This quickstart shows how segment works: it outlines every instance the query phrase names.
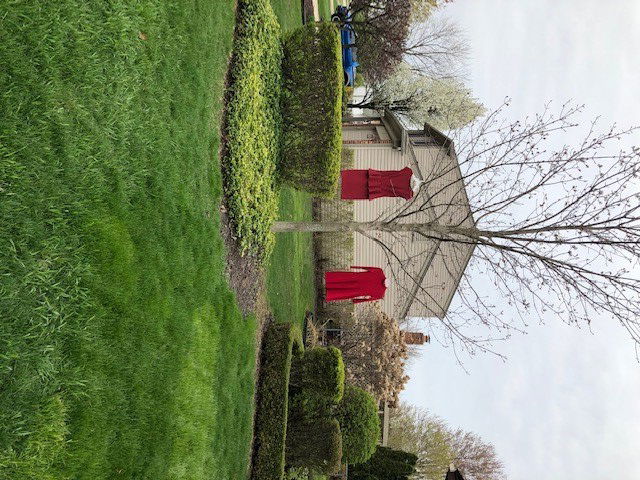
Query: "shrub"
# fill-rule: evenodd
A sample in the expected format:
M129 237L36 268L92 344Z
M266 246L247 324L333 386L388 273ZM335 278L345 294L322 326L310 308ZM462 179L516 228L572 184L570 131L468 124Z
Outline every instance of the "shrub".
M380 480L407 480L415 471L415 467L417 460L417 456L410 453L381 446L378 446L373 456L365 463L353 466L349 473L349 478L355 480L363 480L372 478Z
M294 422L288 426L286 441L286 460L288 465L306 467L325 474L335 473L340 467L342 458L342 442L340 426L337 420L332 418L324 418L313 422L303 423Z
M374 453L380 436L380 420L378 414L377 402L371 394L357 387L346 385L343 398L338 408L338 419L342 430L343 461L349 464L365 463Z
M224 176L229 215L242 251L268 256L274 243L274 237L270 229L278 211L278 191L276 183L276 166L280 153L281 116L280 109L282 51L279 24L268 0L241 0L238 5L238 20L232 61L226 122Z
M293 362L291 377L292 393L302 396L302 403L311 408L321 407L325 405L336 404L341 401L344 391L345 369L340 350L334 347L317 347L305 351L303 355Z
M343 78L340 40L335 26L327 23L310 23L292 32L285 38L283 67L284 83L282 105L283 121L282 154L279 167L280 179L293 186L323 196L330 196L335 192L340 168L342 91Z
M288 406L288 391L292 352L293 336L290 324L275 324L270 326L265 333L263 341L260 374L258 384L254 433L254 452L252 478L257 479L281 479L284 473L285 460L284 456Z

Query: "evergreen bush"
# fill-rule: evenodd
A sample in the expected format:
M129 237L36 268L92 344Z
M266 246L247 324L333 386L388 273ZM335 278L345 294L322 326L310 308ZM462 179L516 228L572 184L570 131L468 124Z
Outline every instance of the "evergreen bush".
M335 26L329 23L310 23L293 31L285 37L283 68L284 84L282 102L283 125L282 154L279 166L280 178L288 184L321 196L330 196L335 193L339 174L342 139L341 133L343 80L340 36Z

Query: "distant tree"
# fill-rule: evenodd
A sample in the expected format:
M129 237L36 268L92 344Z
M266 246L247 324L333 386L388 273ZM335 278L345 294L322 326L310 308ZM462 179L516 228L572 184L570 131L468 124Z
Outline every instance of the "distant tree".
M466 61L468 56L469 46L466 37L457 24L441 14L433 14L426 21L419 23L413 23L403 49L403 58L414 70L422 75L436 79L459 79L464 78Z
M390 420L389 439L388 444L393 448L413 453L418 457L416 464L416 473L412 478L423 480L441 480L443 474L455 457L448 439L447 426L441 418L426 413L402 403L397 408L393 409Z
M404 374L405 362L408 356L407 348L396 321L385 314L375 302L358 310L352 319L343 321L343 332L340 346L345 364L347 381L373 394L377 399L382 400L395 404L409 377Z
M463 473L465 480L502 480L504 476L503 466L492 445L482 440L478 435L458 429L453 429L440 418L427 412L403 404L394 410L391 418L389 443L392 447L408 451L417 455L416 472L411 478L417 480L441 480L451 462Z
M433 10L442 5L448 3L452 3L454 0L411 0L412 16L412 22L423 22L432 14Z
M357 52L358 60L362 67L363 74L368 83L374 83L382 80L390 75L402 60L406 42L409 34L409 28L411 17L411 0L353 0L350 5L353 17L352 23L357 37Z
M470 90L457 80L451 79L437 80L418 73L407 63L403 62L392 76L382 82L370 86L362 100L348 105L353 108L367 108L377 110L387 109L401 114L412 122L420 125L427 123L443 131L461 128L485 113L485 109L472 95Z

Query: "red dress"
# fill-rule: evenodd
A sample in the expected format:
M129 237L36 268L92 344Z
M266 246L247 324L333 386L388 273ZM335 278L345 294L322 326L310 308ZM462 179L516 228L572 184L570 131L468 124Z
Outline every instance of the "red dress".
M351 299L355 303L383 299L386 289L384 272L380 268L374 267L370 267L352 266L351 268L365 270L357 272L346 271L325 272L325 278L326 292L325 301L331 301Z
M383 197L401 197L407 199L411 199L414 193L411 187L411 178L413 174L410 168L406 167L401 170L384 171L371 169L365 170L341 170L341 199L373 199Z

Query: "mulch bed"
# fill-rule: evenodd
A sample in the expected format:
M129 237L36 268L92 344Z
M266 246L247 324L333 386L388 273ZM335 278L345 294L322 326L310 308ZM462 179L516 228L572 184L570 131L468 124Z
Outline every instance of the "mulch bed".
M237 301L244 316L256 312L256 305L260 294L263 290L265 285L264 270L261 260L254 255L249 254L241 255L239 247L230 224L229 218L226 212L226 208L222 205L221 210L221 233L227 249L226 270L227 277L230 285L236 294Z

